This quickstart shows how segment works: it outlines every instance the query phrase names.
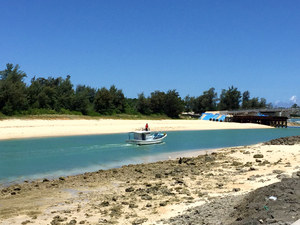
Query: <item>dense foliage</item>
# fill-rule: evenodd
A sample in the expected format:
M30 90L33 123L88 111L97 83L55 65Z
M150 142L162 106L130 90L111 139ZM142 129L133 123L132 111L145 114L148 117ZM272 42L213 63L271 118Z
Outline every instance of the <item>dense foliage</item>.
M183 101L176 90L169 90L167 93L159 91L152 92L150 96L146 97L143 93L138 94L137 99L126 98L121 89L118 89L113 85L108 89L104 87L98 89L83 85L78 85L74 88L69 75L65 79L61 77L55 78L51 77L47 78L32 78L30 85L26 85L23 78L27 77L26 73L19 69L19 65L7 64L6 69L0 72L0 112L6 115L11 115L26 114L30 115L41 114L53 114L58 113L67 114L90 115L90 116L119 114L124 113L128 114L159 115L165 115L172 118L177 118L182 111L193 111L197 113L214 110L230 110L260 108L272 107L267 104L265 99L251 98L249 91L242 93L232 86L227 90L223 89L219 97L213 88L203 92L203 94L197 97L186 96Z

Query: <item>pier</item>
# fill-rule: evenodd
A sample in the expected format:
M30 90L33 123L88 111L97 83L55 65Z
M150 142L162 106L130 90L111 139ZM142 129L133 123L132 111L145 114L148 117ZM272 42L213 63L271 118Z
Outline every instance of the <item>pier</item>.
M248 110L244 110L224 111L208 111L203 113L199 119L206 120L224 122L248 123L253 123L265 125L275 127L279 127L277 128L283 127L287 128L287 122L289 118L291 113L291 109L252 109Z
M287 123L288 117L269 116L238 116L236 115L231 118L232 123L233 122L244 123L254 123L266 125L274 127L283 127L287 128Z

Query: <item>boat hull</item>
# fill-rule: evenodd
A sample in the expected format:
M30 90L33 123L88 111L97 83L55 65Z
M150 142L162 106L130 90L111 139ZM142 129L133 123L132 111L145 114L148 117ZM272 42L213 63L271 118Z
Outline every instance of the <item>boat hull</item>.
M128 139L126 141L127 143L139 145L145 145L158 144L162 142L163 140L167 135L165 134L163 137L159 138L148 139L144 140Z

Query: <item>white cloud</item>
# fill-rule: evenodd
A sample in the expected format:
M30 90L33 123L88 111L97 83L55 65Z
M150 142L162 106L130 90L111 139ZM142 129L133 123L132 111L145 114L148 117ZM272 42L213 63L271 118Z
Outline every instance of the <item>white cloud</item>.
M291 97L290 100L291 101L294 103L297 103L297 96L295 95Z
M274 102L274 106L281 107L287 107L287 108L292 106L294 104L300 105L300 101L298 100L296 95L294 95L286 101L282 102L283 101L278 100Z

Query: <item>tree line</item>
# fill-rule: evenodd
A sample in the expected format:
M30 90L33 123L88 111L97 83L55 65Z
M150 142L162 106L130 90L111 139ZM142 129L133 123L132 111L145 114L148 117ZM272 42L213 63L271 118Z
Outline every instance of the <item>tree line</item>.
M198 113L214 110L230 110L258 108L264 108L271 107L264 98L250 98L250 92L247 91L242 94L234 86L228 88L228 90L223 89L219 97L213 88L203 92L203 94L197 97L186 96L183 100L175 89L166 92L158 91L154 91L149 96L145 96L144 93L140 93L137 98L126 98L122 90L113 85L108 89L104 87L100 88L94 88L84 85L77 85L75 89L69 74L65 79L61 77L56 78L52 77L45 78L41 77L37 78L32 78L29 86L23 81L27 77L26 73L20 70L19 64L15 65L7 63L5 70L0 71L0 112L8 116L22 114L26 115L43 114L52 114L59 113L85 115L94 116L120 114L138 114L149 115L156 114L165 115L172 118L177 118L180 113L184 111L192 111Z
M185 101L186 105L185 106L186 111L192 111L196 113L202 113L206 111L213 111L218 110L216 111L228 110L251 109L256 109L273 108L272 104L267 102L265 98L257 98L259 97L250 98L250 92L246 91L242 93L235 87L231 86L227 90L223 89L222 90L219 98L214 88L210 88L208 91L204 91L202 95L195 97L186 96Z

